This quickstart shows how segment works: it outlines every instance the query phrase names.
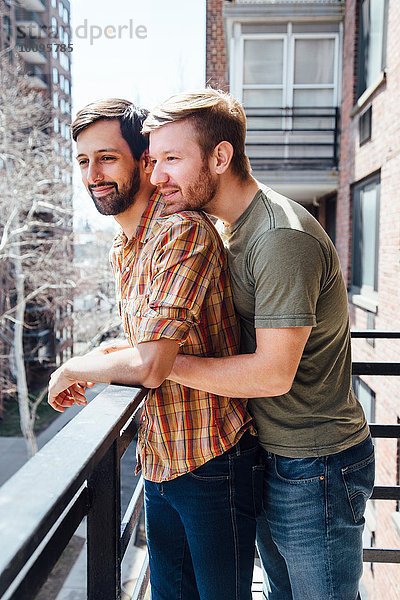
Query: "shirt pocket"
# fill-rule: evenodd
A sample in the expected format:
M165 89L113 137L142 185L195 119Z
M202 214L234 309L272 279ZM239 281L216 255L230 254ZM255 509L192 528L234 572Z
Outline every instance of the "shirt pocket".
M136 344L137 334L140 323L140 318L144 315L148 308L149 299L147 294L146 294L121 300L121 315L123 327L126 336L132 345Z

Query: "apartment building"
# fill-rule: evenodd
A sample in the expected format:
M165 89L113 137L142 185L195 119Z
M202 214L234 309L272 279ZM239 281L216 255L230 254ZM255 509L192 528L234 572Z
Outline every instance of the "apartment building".
M397 198L400 185L400 3L396 0L232 0L207 0L207 80L211 85L231 91L244 105L248 119L247 148L254 174L258 179L303 204L318 218L335 242L348 286L352 328L399 331L400 203ZM397 377L360 376L354 378L354 386L370 422L400 424L400 383ZM369 502L366 518L365 547L400 548L400 507L398 501L378 500ZM366 563L364 569L362 599L397 599L400 586L400 570L398 564ZM376 443L378 472L377 485L400 485L400 443L392 439L379 439ZM400 355L400 339L370 339L353 341L354 361L397 362Z
M70 192L70 186L72 182L72 149L69 130L69 124L71 120L71 64L73 47L71 38L70 15L70 0L0 0L0 52L8 57L12 65L16 55L22 63L23 70L32 88L42 93L43 99L51 106L49 118L49 133L56 161L54 177L64 183L66 191L65 206L72 206L72 196ZM27 370L29 390L34 391L47 380L49 372L72 354L72 298L67 295L56 307L49 310L48 305L28 304L25 315L24 350ZM7 368L8 342L3 337L1 350L0 371ZM44 211L39 217L46 222L52 219L53 215ZM67 260L72 260L72 246L67 252ZM71 222L66 229L72 231L72 217Z

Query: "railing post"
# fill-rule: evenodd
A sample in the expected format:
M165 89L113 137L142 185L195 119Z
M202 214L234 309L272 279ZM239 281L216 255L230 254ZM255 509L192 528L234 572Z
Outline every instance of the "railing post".
M87 521L87 600L119 600L121 596L121 557L120 542L121 520L120 491L120 464L117 439L112 445L94 471L88 482L89 489L90 505Z

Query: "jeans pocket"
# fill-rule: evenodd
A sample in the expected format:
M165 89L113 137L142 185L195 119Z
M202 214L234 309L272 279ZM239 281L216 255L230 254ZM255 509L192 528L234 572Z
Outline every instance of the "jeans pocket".
M275 455L274 460L275 474L278 479L292 485L300 485L300 486L312 483L319 483L324 480L325 470L325 459L320 457L302 458L291 458Z
M368 457L354 464L345 467L341 469L343 481L354 520L357 523L363 518L367 501L370 497L373 490L375 474L375 457L373 451Z
M265 468L263 464L252 466L252 481L253 495L254 511L255 517L259 516L261 512L263 503L262 501L263 497L263 490L264 476Z
M194 470L188 473L188 476L199 481L205 481L214 482L220 481L220 482L229 480L230 476L230 465L225 455L220 455L220 456L213 458Z

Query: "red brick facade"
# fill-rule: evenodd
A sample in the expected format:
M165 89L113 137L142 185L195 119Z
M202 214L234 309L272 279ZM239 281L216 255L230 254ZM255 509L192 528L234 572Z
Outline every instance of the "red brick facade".
M206 35L206 79L207 85L211 85L212 87L229 91L226 45L224 27L224 23L222 11L224 0L207 0Z
M375 328L379 330L400 330L399 308L400 304L400 203L399 199L400 179L400 61L399 43L400 35L400 2L392 1L388 3L387 56L386 78L358 110L354 108L356 100L355 87L355 67L357 60L356 40L358 23L357 0L347 0L344 28L344 56L340 159L340 178L337 203L337 224L336 241L345 274L350 278L352 225L351 220L351 186L379 170L381 175L378 283L378 306L375 318ZM398 377L363 377L364 382L376 393L376 423L396 424L400 414L400 382ZM365 564L363 581L370 599L396 600L399 596L400 582L400 565L377 564L373 565ZM378 501L374 503L376 526L374 546L378 548L400 548L400 533L394 525L393 519L396 509L395 501ZM381 485L395 485L398 471L397 440L376 440L377 470L376 484ZM400 340L377 340L373 349L366 341L358 340L353 343L353 360L386 362L399 361L400 353ZM358 130L360 113L372 103L372 138L360 147ZM351 304L352 329L364 329L368 327L367 319L374 314Z

